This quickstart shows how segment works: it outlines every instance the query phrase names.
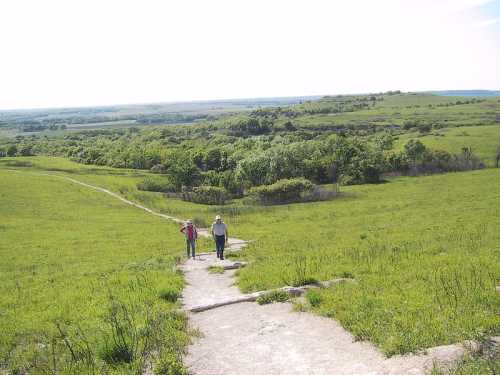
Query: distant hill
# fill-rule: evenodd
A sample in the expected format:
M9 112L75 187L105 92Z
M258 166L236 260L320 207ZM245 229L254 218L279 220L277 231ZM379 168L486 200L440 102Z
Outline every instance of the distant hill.
M317 100L321 96L300 96L298 97L280 97L262 98L232 99L205 101L139 104L85 107L37 109L0 110L0 128L16 128L31 132L47 130L73 129L87 129L113 126L118 127L154 124L180 124L193 123L205 120L212 120L224 115L229 115L237 112L250 111L260 108L273 107L284 107L301 103L305 101Z
M444 90L442 91L430 91L429 93L436 95L445 96L451 96L472 97L483 97L500 96L500 91L486 90Z

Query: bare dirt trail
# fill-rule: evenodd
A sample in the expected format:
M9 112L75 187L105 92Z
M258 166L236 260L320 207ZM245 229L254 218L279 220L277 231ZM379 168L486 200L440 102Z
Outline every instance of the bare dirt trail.
M207 271L211 265L226 266L233 264L230 260L219 261L212 252L198 255L196 260L188 260L180 267L184 273L187 285L183 292L183 307L188 313L190 325L200 331L201 335L188 349L185 362L192 375L225 375L229 374L248 375L300 374L323 375L419 375L428 373L435 362L446 367L463 356L466 350L462 345L450 345L429 349L425 355L396 356L388 359L370 343L357 341L334 320L302 312L294 312L290 303L278 303L262 306L252 302L246 302L228 305L196 313L188 312L196 306L208 305L245 297L234 284L234 269L217 275ZM177 222L183 222L178 218L159 213L137 203L130 201L107 189L82 182L69 177L52 174L43 174L49 176L55 176L109 195L121 201L159 217ZM229 238L229 250L238 251L248 243L244 240ZM200 235L209 237L207 229L200 229Z

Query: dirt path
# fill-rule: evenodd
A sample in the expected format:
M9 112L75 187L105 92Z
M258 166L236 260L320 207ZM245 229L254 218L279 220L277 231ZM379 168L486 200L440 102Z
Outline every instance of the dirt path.
M185 360L191 375L224 375L228 374L249 375L297 374L326 375L415 375L428 373L435 363L447 366L465 354L465 348L460 345L450 345L429 349L425 355L398 356L387 359L370 343L357 341L334 320L306 313L293 312L289 303L281 303L262 306L252 302L245 302L220 307L197 313L188 313L190 325L200 331L201 335L189 348ZM181 265L187 284L183 292L183 308L187 311L195 307L233 300L244 296L234 284L234 270L218 274L209 273L207 269L210 265L227 266L233 262L217 260L214 254L204 254ZM109 190L60 175L47 174L65 179L79 185L105 193L123 202L165 219L181 223L181 219L159 213L137 203L128 200ZM247 242L239 239L229 238L229 249L235 251L245 246ZM199 235L210 236L205 228Z

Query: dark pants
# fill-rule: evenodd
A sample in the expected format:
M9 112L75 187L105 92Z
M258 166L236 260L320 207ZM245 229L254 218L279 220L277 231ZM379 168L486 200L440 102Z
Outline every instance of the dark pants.
M225 237L226 236L222 235L221 236L215 235L215 241L217 254L217 258L224 259L224 255L223 255L225 244Z
M195 258L195 239L186 239L187 255L188 259L190 256L190 249L191 251L192 257Z

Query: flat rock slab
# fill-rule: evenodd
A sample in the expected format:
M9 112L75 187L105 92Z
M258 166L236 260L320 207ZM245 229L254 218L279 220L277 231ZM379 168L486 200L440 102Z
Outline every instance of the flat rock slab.
M255 303L241 303L190 315L190 324L201 329L203 336L189 347L189 352L185 359L185 363L192 374L205 375L237 374L241 375L270 374L333 374L368 375L385 374L383 365L384 357L369 344L358 342L333 320L304 313L292 313L290 304L273 304L261 306Z
M226 260L221 261L216 259L214 255L208 254L206 255L197 256L195 260L191 259L185 262L180 268L184 273L186 284L182 299L183 309L188 310L198 306L209 305L241 297L243 295L234 284L234 279L233 277L235 270L230 270L226 271L222 274L210 273L206 270L210 265L223 267L234 263L232 261Z
M200 312L188 314L191 327L199 330L201 334L189 347L184 361L192 375L223 375L227 374L250 375L268 374L359 375L423 375L429 372L435 363L447 367L464 354L466 349L459 345L444 346L430 349L426 355L396 356L388 359L370 343L355 341L352 335L340 326L335 320L307 313L293 312L290 303L278 303L262 306L252 302L243 302ZM181 267L184 272L187 285L183 293L183 309L187 311L205 305L221 303L225 301L245 297L234 284L234 271L227 271L221 274L207 272L207 267L214 265L223 267L233 263L228 260L220 261L212 254L206 254L185 262ZM343 282L348 280L334 280L334 282Z
M190 324L200 329L202 336L189 347L185 362L191 374L202 375L222 375L227 374L250 375L265 374L310 375L421 375L428 374L434 364L447 368L464 355L466 349L459 345L442 346L430 349L426 355L409 355L387 358L368 342L355 341L353 337L334 320L306 313L292 311L292 306L288 303L278 303L261 306L255 303L247 302L234 305L229 305L213 310L189 315Z

